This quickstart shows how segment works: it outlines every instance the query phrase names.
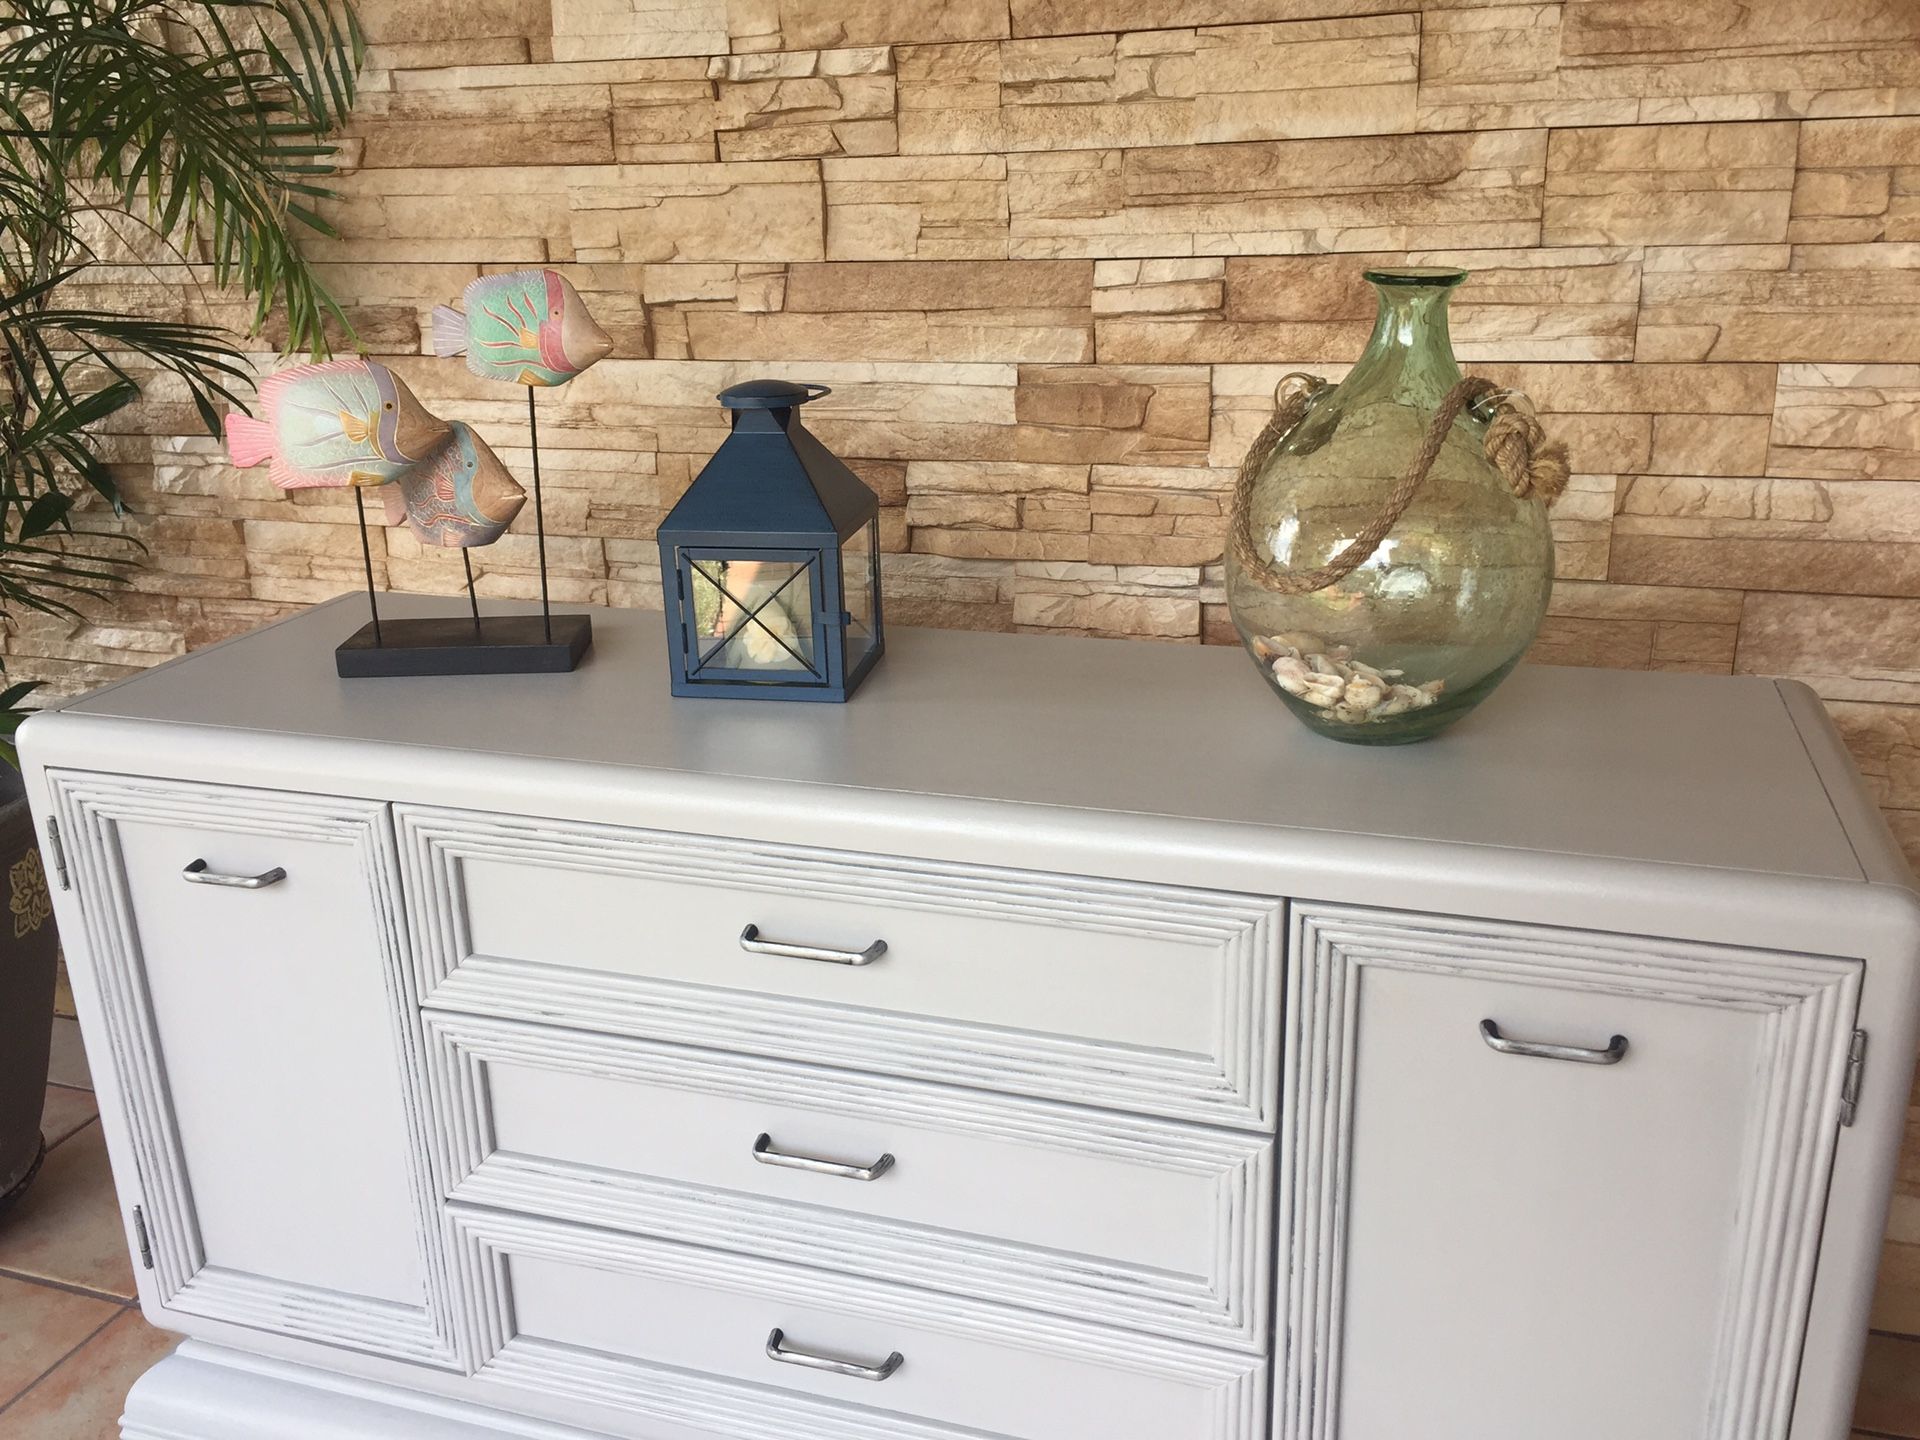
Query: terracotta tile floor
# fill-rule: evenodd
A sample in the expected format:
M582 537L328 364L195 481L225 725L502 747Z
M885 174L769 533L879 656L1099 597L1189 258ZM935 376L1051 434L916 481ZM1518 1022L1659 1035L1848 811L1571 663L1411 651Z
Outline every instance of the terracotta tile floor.
M134 1287L77 1025L64 1018L58 1022L42 1129L52 1150L37 1182L15 1210L0 1219L0 1436L7 1440L117 1440L121 1402L134 1379L175 1345L178 1338L147 1326L133 1303ZM1920 1440L1920 1338L1876 1332L1871 1338L1856 1414L1854 1440Z
M15 1208L0 1218L0 1435L7 1440L115 1440L123 1398L136 1377L174 1346L178 1338L148 1326L133 1305L134 1286L83 1050L74 1021L58 1020L41 1127L51 1150L37 1180Z

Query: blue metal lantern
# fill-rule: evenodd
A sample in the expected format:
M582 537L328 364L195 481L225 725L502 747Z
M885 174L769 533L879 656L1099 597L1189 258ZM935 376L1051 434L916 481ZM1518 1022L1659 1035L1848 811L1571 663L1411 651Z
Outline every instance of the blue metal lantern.
M797 407L830 392L826 386L758 379L723 390L717 399L732 412L732 432L658 529L674 695L843 702L883 653L877 496L802 426Z

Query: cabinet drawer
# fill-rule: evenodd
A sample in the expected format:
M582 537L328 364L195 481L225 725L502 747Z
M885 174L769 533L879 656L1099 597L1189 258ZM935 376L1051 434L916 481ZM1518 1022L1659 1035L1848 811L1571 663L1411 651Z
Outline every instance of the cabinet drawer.
M453 1197L1061 1313L1100 1323L1264 1351L1268 1304L1271 1141L1265 1137L901 1080L432 1011L425 1018L438 1111L450 1118L445 1152ZM817 1160L841 1162L838 1172L808 1167Z
M1289 995L1289 1097L1281 1131L1280 1244L1295 1259L1279 1303L1290 1363L1277 1400L1276 1440L1534 1440L1611 1440L1624 1435L1696 1440L1781 1440L1787 1431L1862 967L1850 960L1303 905Z
M397 813L429 1005L949 1082L1262 1130L1272 1126L1283 902L1271 898L401 806ZM875 957L860 965L748 947L792 945Z
M1256 1357L1140 1337L968 1300L524 1216L453 1205L448 1214L468 1268L485 1337L481 1379L619 1407L659 1425L682 1424L727 1436L838 1440L1243 1440L1265 1435L1265 1360ZM897 1352L901 1362L885 1379L826 1372L770 1358L768 1347L777 1328L784 1348L880 1368Z

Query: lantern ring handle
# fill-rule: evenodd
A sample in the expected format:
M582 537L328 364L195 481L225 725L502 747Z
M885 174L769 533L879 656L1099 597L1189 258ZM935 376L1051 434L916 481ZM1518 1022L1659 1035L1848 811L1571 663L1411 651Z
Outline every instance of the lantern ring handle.
M802 403L825 396L832 393L830 386L816 382L797 382L808 392L806 400L798 403Z

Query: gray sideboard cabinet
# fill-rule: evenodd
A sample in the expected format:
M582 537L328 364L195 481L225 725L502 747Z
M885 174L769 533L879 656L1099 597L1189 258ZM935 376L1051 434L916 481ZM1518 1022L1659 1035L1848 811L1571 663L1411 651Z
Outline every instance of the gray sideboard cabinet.
M21 740L147 1318L188 1338L127 1399L126 1440L1621 1440L1843 1440L1913 1069L1920 918L1909 874L1811 692L1765 679L1527 669L1459 728L1429 745L1369 752L1319 741L1283 715L1236 651L905 630L855 703L840 707L669 700L657 615L596 612L594 654L573 675L340 681L329 656L359 612L337 601L34 717Z

